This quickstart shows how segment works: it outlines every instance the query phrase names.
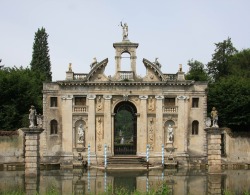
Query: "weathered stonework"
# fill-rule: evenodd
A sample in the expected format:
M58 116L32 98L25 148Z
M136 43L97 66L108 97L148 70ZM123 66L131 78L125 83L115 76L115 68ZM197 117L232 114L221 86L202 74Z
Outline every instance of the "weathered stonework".
M206 95L207 83L185 80L184 74L180 68L176 74L168 74L162 73L161 68L156 62L152 62L146 59L142 61L146 69L146 75L143 77L136 75L136 51L139 44L124 40L124 41L113 44L116 52L115 57L115 74L112 76L106 76L104 72L109 60L105 59L100 62L96 62L88 73L75 73L72 69L66 73L66 79L59 81L48 83L44 83L43 90L44 122L43 126L45 130L41 136L41 153L43 162L57 162L65 166L71 166L80 151L84 161L90 157L90 165L102 164L104 156L104 145L107 144L107 153L108 157L118 155L116 147L125 146L119 149L125 155L126 145L130 147L131 154L138 156L146 156L146 145L150 144L150 156L149 161L154 164L161 164L162 144L167 151L167 128L170 123L173 127L174 131L174 139L170 146L175 150L173 154L178 161L180 165L188 166L187 159L190 158L203 159L206 154L206 134L203 130L205 127L206 111ZM133 116L133 136L126 137L127 133L121 131L121 135L118 135L119 129L116 129L117 114L121 110L129 110ZM122 65L123 53L130 54L130 70L123 70ZM81 122L84 130L84 142L79 143L78 127ZM193 121L197 121L197 132L193 133L192 128ZM52 100L57 100L56 106L53 106ZM194 98L197 100L196 104L192 103ZM91 150L88 153L88 144ZM169 153L165 151L166 158ZM56 127L56 131L52 130Z

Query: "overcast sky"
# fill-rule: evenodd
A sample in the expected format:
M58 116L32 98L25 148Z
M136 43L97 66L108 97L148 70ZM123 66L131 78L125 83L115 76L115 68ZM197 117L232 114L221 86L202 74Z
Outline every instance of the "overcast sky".
M95 56L99 62L107 57L109 61L105 71L106 75L114 75L114 62L115 51L113 47L113 43L122 41L122 30L119 25L120 21L126 22L129 27L129 41L139 43L137 51L137 73L142 76L145 75L145 69L141 59L145 58L153 62L156 56L162 65L162 72L167 73L176 73L178 69L179 64L183 64L184 71L188 71L187 61L192 58L200 61L205 64L210 60L215 48L214 43L220 42L230 37L235 47L239 50L250 47L250 0L244 0L125 0L67 0L0 0L0 57L5 67L22 66L26 67L30 64L32 56L32 48L34 40L34 35L38 28L44 27L49 35L48 39L52 66L53 80L65 80L65 73L68 68L68 63L71 62L73 71L77 73L87 73L91 70L89 65ZM124 64L123 70L127 70Z

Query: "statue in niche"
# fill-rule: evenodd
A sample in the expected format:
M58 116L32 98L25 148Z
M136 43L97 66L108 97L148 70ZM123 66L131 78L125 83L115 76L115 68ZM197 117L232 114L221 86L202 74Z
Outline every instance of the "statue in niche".
M31 107L29 111L30 112L29 115L30 126L28 127L32 128L35 127L36 113L36 112L35 108L32 104Z
M79 138L78 139L78 143L84 143L84 135L85 137L84 129L82 123L81 123L78 128L78 134Z
M167 131L168 131L168 140L172 142L173 142L174 136L173 128L172 125L169 124Z
M218 127L218 112L215 107L213 107L211 112L212 122L212 127Z
M123 26L122 21L120 24L123 30L123 40L128 40L128 27L127 23L123 23L125 24Z
M102 102L101 96L98 96L97 101L97 111L101 111L103 107Z
M148 108L149 110L154 111L155 107L154 109L154 100L151 96L149 99L149 103Z

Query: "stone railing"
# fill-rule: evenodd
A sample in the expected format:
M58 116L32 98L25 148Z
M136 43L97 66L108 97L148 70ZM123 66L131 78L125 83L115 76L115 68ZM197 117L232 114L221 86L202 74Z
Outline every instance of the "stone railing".
M119 76L119 79L122 80L133 80L134 79L133 72L134 71L120 71L118 72Z
M73 113L87 113L88 111L88 107L86 106L74 106L73 109Z
M163 113L178 113L178 107L176 106L163 106Z
M177 74L164 74L166 80L176 80L177 78Z
M81 73L74 73L74 80L84 80L87 76L87 74Z

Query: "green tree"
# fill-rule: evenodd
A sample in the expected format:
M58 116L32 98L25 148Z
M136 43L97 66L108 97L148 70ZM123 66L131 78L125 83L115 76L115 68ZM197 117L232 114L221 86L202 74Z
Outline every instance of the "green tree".
M224 42L215 43L216 49L215 48L215 52L212 56L212 61L211 61L207 64L208 72L208 73L215 81L221 77L228 76L230 73L231 68L230 65L230 59L232 56L233 55L237 53L237 51L232 42L231 43L231 38L227 38L229 39L222 41Z
M204 64L203 63L196 60L194 60L192 59L188 61L189 69L188 73L186 74L186 78L187 80L204 81L208 81L209 79L208 75L204 67Z
M30 105L34 105L39 113L43 112L42 111L42 103L40 87L37 81L36 74L28 68L24 68L22 67L18 68L14 67L15 68L4 68L0 70L0 92L1 90L0 97L0 130L15 130L22 127L27 127L28 123L28 116Z
M250 49L244 49L239 52L233 55L230 59L230 67L233 67L230 70L230 74L248 78L250 77Z
M236 131L239 130L249 130L250 128L250 78L246 78L232 75L225 78L222 78L218 81L214 83L210 84L209 88L208 97L208 110L212 111L211 110L214 105L219 112L219 126L229 127Z
M40 76L42 80L46 81L50 81L52 80L51 65L49 52L48 41L48 35L46 32L45 28L41 27L43 28L39 29L38 30L35 34L35 36L33 46L33 51L31 64L31 70L35 72Z

